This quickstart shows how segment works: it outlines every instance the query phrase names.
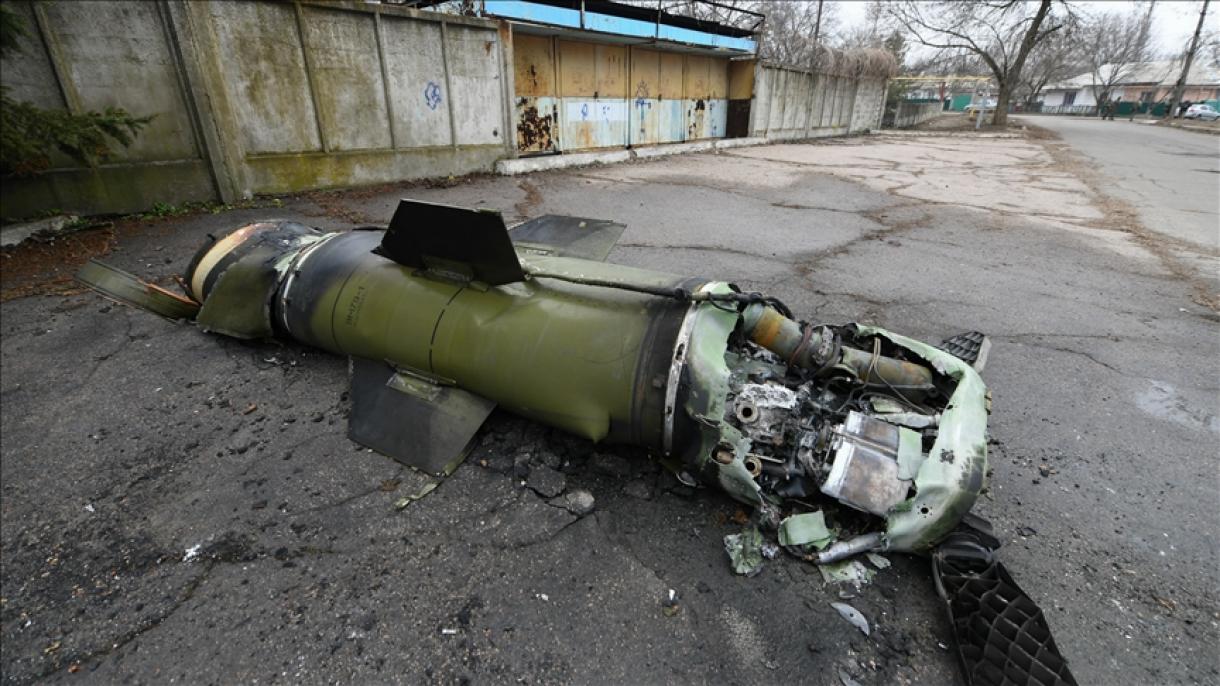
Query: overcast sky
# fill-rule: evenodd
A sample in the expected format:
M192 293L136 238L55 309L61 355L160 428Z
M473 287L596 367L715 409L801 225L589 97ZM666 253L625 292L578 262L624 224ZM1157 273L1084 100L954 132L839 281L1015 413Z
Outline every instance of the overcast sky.
M1195 29L1202 0L1159 0L1153 8L1155 49L1159 53L1171 53L1174 58L1183 52ZM864 23L868 4L865 0L844 0L833 2L836 6L842 30ZM1118 10L1128 10L1139 3L1116 0L1101 1L1095 0L1071 2L1076 6L1089 13ZM1220 28L1220 3L1214 2L1209 7L1205 30Z

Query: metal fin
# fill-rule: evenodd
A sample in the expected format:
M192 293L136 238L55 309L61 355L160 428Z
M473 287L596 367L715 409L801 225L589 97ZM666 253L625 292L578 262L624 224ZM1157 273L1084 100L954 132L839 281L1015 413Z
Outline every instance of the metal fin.
M477 210L403 199L400 203L379 246L375 252L405 266L419 269L457 280L482 282L493 286L525 280L525 276L515 252L502 217L497 210Z
M348 435L352 440L414 468L433 475L447 475L457 467L468 452L472 438L495 406L494 402L455 387L438 384L398 371L386 363L353 357L350 362L352 407Z
M194 319L200 308L198 303L184 296L176 294L161 287L144 281L133 275L96 260L91 260L74 275L77 281L103 295L120 302L146 310L170 319Z
M578 258L597 261L604 261L619 239L625 229L625 225L604 220L558 215L544 215L525 222L511 229L509 235L519 251Z
M994 548L999 543L988 533L964 524L936 548L932 558L935 583L939 594L944 601L954 633L965 681L970 686L1075 686L1076 682L1053 639L1048 622L1039 607L1016 583L1006 569L995 557Z

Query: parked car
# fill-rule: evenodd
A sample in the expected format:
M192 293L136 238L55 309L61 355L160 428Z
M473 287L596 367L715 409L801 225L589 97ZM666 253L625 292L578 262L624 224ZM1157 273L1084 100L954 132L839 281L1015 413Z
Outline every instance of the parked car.
M966 106L964 110L968 115L972 114L976 111L984 111L982 112L992 111L996 108L997 100L993 98L987 98L980 101L972 103Z
M1205 121L1214 121L1220 118L1220 112L1215 109L1210 105L1201 103L1192 105L1188 108L1184 115L1185 119L1199 119Z

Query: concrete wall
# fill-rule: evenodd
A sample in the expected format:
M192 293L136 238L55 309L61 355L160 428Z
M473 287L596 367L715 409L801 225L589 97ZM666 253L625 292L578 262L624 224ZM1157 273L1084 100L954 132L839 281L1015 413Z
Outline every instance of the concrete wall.
M9 89L10 97L48 108L61 108L80 113L121 106L136 116L156 115L130 148L119 148L114 158L96 169L83 168L65 155L52 155L52 170L31 179L6 179L2 185L3 215L15 219L51 209L98 212L144 209L158 202L172 203L218 197L208 152L172 34L166 4L158 2L99 1L95 2L7 2L24 21L29 35L19 43L20 51L0 63L0 83Z
M941 102L927 103L916 103L904 101L899 101L894 117L893 128L906 128L914 126L940 115L943 111L943 106Z
M136 211L156 203L239 198L255 195L487 171L511 149L504 38L495 22L358 2L273 1L207 2L176 0L70 2L61 0L11 3L33 29L20 54L4 59L2 81L14 98L81 112L118 105L137 115L156 115L134 144L98 169L84 169L58 157L51 172L29 179L5 180L4 215L16 218L52 208L94 213Z
M880 128L884 101L885 79L857 79L761 63L756 67L754 95L750 116L750 136L782 140L842 135Z

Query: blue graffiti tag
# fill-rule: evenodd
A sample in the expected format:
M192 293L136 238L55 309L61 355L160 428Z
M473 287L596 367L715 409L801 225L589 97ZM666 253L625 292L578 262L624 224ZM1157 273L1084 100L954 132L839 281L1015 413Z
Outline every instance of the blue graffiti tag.
M441 102L442 98L440 85L435 82L429 81L424 90L424 97L426 105L432 110L435 110Z
M588 104L584 103L581 107L581 116L582 120L586 120L588 117Z

